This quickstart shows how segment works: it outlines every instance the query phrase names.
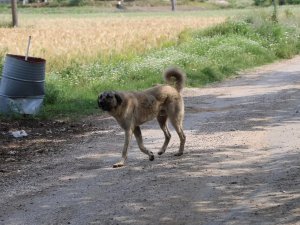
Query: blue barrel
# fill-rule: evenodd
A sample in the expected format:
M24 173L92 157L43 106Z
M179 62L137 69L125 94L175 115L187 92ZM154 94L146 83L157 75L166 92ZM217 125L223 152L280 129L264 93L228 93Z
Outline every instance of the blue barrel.
M0 84L0 112L5 113L9 113L11 112L25 114L36 114L39 110L42 105L43 100L45 93L45 70L46 60L41 58L29 57L25 61L25 56L7 54L5 58L2 74L2 78Z
M32 57L28 57L26 62L24 55L22 56L7 54L5 59L0 86L0 95L3 96L13 98L36 97L43 97L45 94L44 81L45 83L45 66L46 62L44 59Z

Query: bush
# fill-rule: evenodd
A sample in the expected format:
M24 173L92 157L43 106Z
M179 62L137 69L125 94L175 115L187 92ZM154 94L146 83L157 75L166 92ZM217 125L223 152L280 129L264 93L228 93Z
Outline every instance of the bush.
M300 0L287 0L287 3L290 4L300 4Z
M72 6L80 6L84 4L84 1L82 0L69 0L69 5Z
M59 93L60 93L58 89L54 84L50 83L46 83L45 88L46 93L45 95L44 102L45 104L49 104L51 105L57 103L59 98Z
M254 0L254 5L259 6L266 6L271 4L271 1L269 0Z
M273 0L254 0L254 5L259 6L266 6L271 5L272 1ZM276 3L280 4L278 5L293 4L300 4L300 0L276 0Z

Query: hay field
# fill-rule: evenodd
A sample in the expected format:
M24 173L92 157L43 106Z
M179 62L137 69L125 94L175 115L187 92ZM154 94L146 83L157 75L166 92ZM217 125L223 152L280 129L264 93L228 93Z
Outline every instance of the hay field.
M59 70L73 63L78 63L83 64L95 59L98 55L107 56L117 53L122 54L141 53L148 49L155 47L159 47L167 41L176 41L179 33L186 29L193 29L204 28L220 22L224 21L226 17L199 17L194 15L190 16L186 15L182 16L152 16L147 15L146 17L130 15L111 16L95 16L86 18L80 17L62 17L54 18L49 16L45 18L42 15L26 17L20 20L20 28L0 28L0 53L4 54L7 53L24 55L27 44L28 36L32 35L32 43L30 51L30 56L41 57L47 59L47 67L48 71Z

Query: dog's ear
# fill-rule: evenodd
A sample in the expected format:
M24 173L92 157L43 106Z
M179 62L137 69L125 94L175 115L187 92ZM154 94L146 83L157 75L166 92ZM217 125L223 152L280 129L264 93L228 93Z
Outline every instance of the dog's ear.
M115 93L115 97L117 101L117 102L119 106L122 102L123 101L120 95L121 94Z

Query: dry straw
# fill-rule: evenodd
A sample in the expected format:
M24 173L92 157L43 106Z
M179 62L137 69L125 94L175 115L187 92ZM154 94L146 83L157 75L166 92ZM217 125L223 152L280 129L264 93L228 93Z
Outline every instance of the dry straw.
M108 18L100 17L84 19L82 18L65 18L29 19L23 20L20 28L0 28L0 51L4 51L13 54L24 54L28 36L32 36L34 41L32 42L31 53L32 56L41 57L47 59L47 65L50 70L60 69L73 62L86 63L100 54L105 55L116 53L125 53L126 51L141 52L153 47L158 47L166 40L175 40L180 32L188 28L203 28L224 21L223 17L185 17L180 18L172 17L112 17Z

